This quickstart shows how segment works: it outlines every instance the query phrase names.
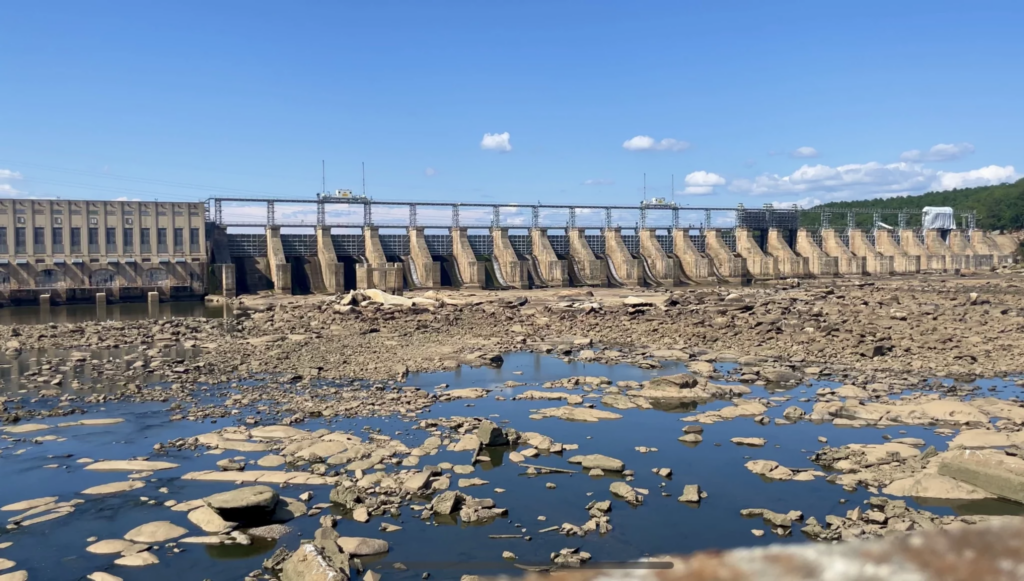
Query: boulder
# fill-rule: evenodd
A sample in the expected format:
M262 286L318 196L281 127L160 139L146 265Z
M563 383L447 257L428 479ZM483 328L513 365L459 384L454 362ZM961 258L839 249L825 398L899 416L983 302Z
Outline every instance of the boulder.
M274 512L279 499L279 494L268 486L258 485L238 489L212 495L203 499L205 504L226 520L244 524L264 524Z
M1024 459L1007 455L999 451L981 450L957 450L944 455L938 466L938 474L942 475L973 486L999 497L1015 501L1019 503L1024 502Z
M477 437L483 446L504 446L509 444L508 439L500 427L488 420L484 420L480 425L476 433Z
M697 379L692 375L688 373L681 373L673 375L657 377L648 382L648 388L653 389L690 389L696 387L698 383Z
M581 464L584 469L600 469L606 471L612 471L621 472L625 467L624 462L614 458L598 454L593 454L589 455L580 455L569 458L568 462L574 464Z
M133 529L124 535L124 539L135 542L147 544L162 543L182 536L187 534L187 530L168 521L156 521L139 526Z
M283 564L280 575L281 581L342 581L348 577L337 568L325 557L323 549L312 543L303 543Z
M190 521L205 532L213 534L220 534L228 532L235 527L237 523L226 521L216 512L208 506L202 506L189 512L187 516Z
M383 540L360 537L341 537L336 540L339 547L346 553L352 556L364 556L381 554L389 552L389 544Z

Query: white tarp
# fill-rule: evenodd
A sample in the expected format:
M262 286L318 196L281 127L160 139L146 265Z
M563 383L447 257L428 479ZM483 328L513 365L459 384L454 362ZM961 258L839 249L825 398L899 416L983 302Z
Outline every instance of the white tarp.
M956 228L956 222L953 209L950 207L924 207L922 213L922 225L924 229L936 229L951 230Z

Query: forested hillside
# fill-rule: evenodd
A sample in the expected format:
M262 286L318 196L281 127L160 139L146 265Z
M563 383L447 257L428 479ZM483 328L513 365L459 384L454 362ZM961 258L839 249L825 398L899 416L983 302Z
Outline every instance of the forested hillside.
M816 207L847 208L861 208L882 207L894 209L907 208L917 210L926 206L952 206L958 211L967 210L975 210L977 214L977 227L987 230L1024 230L1024 178L1014 183L927 193L916 196L909 196L848 202L835 202ZM920 222L920 213L916 212L911 215L910 226L917 226ZM870 225L870 216L858 216L858 226ZM833 225L845 224L845 216L833 215ZM884 216L883 221L895 221L895 216Z

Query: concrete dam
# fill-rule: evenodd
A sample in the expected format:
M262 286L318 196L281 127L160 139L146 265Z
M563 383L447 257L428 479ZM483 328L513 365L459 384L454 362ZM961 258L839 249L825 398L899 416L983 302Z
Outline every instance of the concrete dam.
M516 289L558 287L659 287L804 277L883 276L932 272L985 271L1015 260L1018 242L1010 236L977 230L973 212L960 213L964 228L940 230L907 227L914 210L859 209L840 212L771 207L695 208L656 200L635 206L580 206L376 201L365 198L321 196L311 199L214 198L202 203L40 200L0 200L0 304L189 299L215 293L227 296L267 291L300 294L376 288L397 294L406 289ZM896 213L900 228L885 227L880 217ZM871 214L873 226L863 229L856 227L862 214ZM834 213L845 220L845 227L832 228Z

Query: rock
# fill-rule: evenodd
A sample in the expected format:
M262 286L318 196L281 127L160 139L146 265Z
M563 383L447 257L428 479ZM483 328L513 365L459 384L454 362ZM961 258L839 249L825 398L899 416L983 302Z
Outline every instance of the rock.
M503 559L510 560L516 560L517 556L513 553L510 551L503 551L502 556Z
M785 369L767 369L761 371L761 375L768 381L774 383L794 383L799 382L803 379L801 374Z
M434 513L444 515L451 514L457 510L463 498L462 494L456 491L447 491L434 498L431 504Z
M90 581L123 581L122 578L105 572L93 572L86 577Z
M804 410L797 406L790 406L784 410L783 415L786 418L792 420L802 418L805 414Z
M484 420L477 429L476 435L481 444L486 447L504 446L509 444L508 439L500 427L488 420Z
M267 455L257 460L257 465L268 468L274 468L285 464L286 460L283 456L277 455Z
M620 460L610 457L598 454L593 454L589 455L580 455L569 458L568 462L574 464L581 464L584 469L600 469L604 471L613 471L620 472L625 469L625 464Z
M698 385L697 379L692 375L688 373L681 373L673 375L657 377L649 381L647 387L656 390L669 390L692 389Z
M703 438L701 434L697 433L688 433L678 439L680 442L696 444L702 442Z
M187 534L187 530L168 521L156 521L139 526L133 529L124 535L125 540L148 544L161 543Z
M624 482L618 481L612 483L609 488L611 493L622 498L631 504L642 504L643 498L633 488Z
M423 471L414 474L405 480L402 488L410 492L416 492L425 488L427 485L431 476L429 472Z
M753 447L762 447L767 443L766 439L762 438L750 437L736 437L729 440L733 443L739 445L743 445Z
M354 509L357 505L361 504L362 500L357 490L353 488L339 487L335 487L331 492L329 496L330 501L350 510Z
M87 552L95 554L119 554L136 543L121 539L109 539L97 542L85 548Z
M16 572L8 573L4 574L0 573L0 581L28 581L29 577L27 571L14 571Z
M284 563L281 569L280 577L281 581L343 581L348 577L337 568L325 557L323 549L313 543L303 543Z
M207 506L203 506L189 512L187 516L190 521L205 532L213 534L219 534L226 533L235 528L237 523L226 521L216 512Z
M745 463L746 468L755 474L762 475L767 475L773 470L777 469L779 466L778 462L767 460L753 460Z
M681 502L699 503L701 499L701 492L698 484L684 486L683 494L677 499Z
M95 495L119 493L138 489L145 486L144 482L134 481L126 481L122 482L116 482L92 487L82 491L82 494L91 495Z
M360 537L340 537L337 541L338 546L345 552L352 556L365 556L381 554L389 552L389 544L383 540Z
M565 406L557 408L548 408L540 410L535 414L530 417L545 418L550 417L573 421L592 422L596 422L601 420L620 419L621 414L594 409L569 406Z
M151 565L159 563L157 556L149 552L140 552L128 556L122 557L114 561L114 564L123 566L134 567L139 567Z
M130 461L101 461L90 464L85 467L86 470L95 471L129 471L133 472L142 471L155 471L173 469L180 465L168 462L128 460Z
M458 479L458 484L459 488L486 485L490 483L488 481L477 478L471 478L467 479Z
M1024 502L1024 459L989 450L957 450L945 454L938 466L938 474L972 486L994 495L1019 502Z
M0 510L1 511L16 511L21 512L37 508L57 501L59 497L53 496L55 497L46 497L23 501L18 502L4 506Z
M370 516L367 508L363 507L359 507L354 510L352 514L352 518L357 522L364 523L369 522Z
M205 497L203 502L225 519L240 523L256 523L261 524L273 513L279 499L278 493L267 486L259 485L242 488Z
M225 459L217 462L216 464L220 470L225 471L241 471L245 469L245 464L238 462L233 459Z

